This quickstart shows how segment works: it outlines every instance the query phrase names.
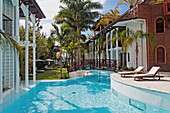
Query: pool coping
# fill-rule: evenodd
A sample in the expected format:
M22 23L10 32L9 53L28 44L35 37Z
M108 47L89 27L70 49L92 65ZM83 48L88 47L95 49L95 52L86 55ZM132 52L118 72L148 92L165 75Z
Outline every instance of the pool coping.
M166 75L163 79L162 77L161 80L157 80L153 81L153 77L149 82L149 80L135 81L134 78L126 78L122 77L117 73L113 73L110 75L111 79L112 79L118 82L132 86L141 88L150 90L155 91L166 93L170 94L170 88L167 86L170 86L170 77L166 77Z

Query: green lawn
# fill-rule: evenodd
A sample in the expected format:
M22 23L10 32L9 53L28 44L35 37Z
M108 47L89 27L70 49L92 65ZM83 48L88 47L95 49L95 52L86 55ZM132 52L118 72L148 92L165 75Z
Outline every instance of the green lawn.
M50 80L61 79L60 70L59 68L55 70L45 70L44 73L37 73L37 78L35 79L40 80ZM63 72L62 77L65 79L69 78L68 74L65 72L67 72L67 68L62 68L62 74ZM32 77L29 78L32 80Z

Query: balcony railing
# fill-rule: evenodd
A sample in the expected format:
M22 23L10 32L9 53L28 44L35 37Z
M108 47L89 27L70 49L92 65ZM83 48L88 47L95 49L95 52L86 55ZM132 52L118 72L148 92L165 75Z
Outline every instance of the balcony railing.
M89 60L84 60L82 64L82 69L100 69L111 70L115 70L116 68L116 60L108 59L99 59L101 60L97 59L91 59Z

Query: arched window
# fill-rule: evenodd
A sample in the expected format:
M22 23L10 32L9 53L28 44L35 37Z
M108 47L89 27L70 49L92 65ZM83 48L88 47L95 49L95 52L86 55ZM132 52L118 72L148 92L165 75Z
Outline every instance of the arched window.
M157 18L156 21L156 33L163 33L164 31L164 19L162 18Z
M157 57L157 63L165 63L166 62L166 58L165 54L166 56L165 48L163 47L157 47L156 51L157 55L156 53Z

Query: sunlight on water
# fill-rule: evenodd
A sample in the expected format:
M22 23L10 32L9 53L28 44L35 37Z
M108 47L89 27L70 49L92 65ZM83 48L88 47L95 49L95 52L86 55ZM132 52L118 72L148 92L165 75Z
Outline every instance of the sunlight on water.
M96 74L94 75L88 76L76 79L66 80L68 81L48 82L44 82L40 83L19 99L6 109L3 113L57 113L55 112L64 113L114 113L112 112L119 113L142 113L142 111L124 103L118 100L111 91L110 86L110 72L107 73L107 71L102 72L92 71Z

